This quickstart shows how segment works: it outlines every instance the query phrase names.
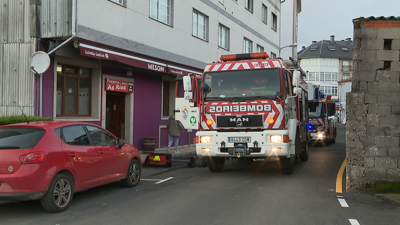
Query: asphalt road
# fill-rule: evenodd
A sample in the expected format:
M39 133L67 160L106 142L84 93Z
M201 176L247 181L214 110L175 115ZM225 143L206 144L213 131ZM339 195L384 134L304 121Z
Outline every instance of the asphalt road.
M224 171L212 174L207 167L186 168L187 158L174 158L172 168L162 168L144 167L140 184L134 188L124 188L117 182L75 194L71 206L64 212L55 214L44 212L39 201L22 202L14 203L0 202L0 224L12 225L37 224L61 225L74 224L133 224L137 225L160 224L174 224L178 225L197 224L304 224L308 225L335 224L359 224L363 225L400 224L400 204L370 194L360 193L336 193L336 179L341 165L345 158L345 129L340 125L336 143L328 146L317 144L311 147L308 162L295 162L293 175L281 175L279 168L279 161L257 161L253 162L233 160L227 161Z

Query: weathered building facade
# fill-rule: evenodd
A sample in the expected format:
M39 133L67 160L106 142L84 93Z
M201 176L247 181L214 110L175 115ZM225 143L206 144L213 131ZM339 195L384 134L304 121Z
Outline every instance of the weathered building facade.
M355 69L352 81L352 91L347 94L346 156L347 161L346 172L347 190L352 191L373 188L382 183L400 183L400 63L399 59L400 51L400 17L370 17L353 19L354 29L354 63Z

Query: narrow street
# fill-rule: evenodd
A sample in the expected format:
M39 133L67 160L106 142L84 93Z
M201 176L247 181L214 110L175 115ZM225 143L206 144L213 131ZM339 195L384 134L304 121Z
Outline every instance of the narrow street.
M338 136L335 144L324 146L318 143L311 147L309 160L305 162L295 162L293 175L284 175L280 173L278 161L257 161L253 162L233 160L226 161L225 170L219 173L211 173L207 167L187 168L187 157L174 158L172 168L162 168L144 167L141 182L136 188L124 188L118 182L75 194L72 204L65 212L53 214L44 212L39 201L11 203L0 202L0 224L47 224L51 225L82 224L242 224L360 224L397 224L400 219L400 205L369 194L357 193L347 193L339 194L335 191L337 174L345 156L345 126L338 126Z

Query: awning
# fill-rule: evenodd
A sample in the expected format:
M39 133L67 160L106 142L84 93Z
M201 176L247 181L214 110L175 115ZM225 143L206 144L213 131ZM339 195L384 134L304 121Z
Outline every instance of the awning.
M107 60L117 61L121 63L137 67L159 72L172 74L177 75L184 73L191 73L202 74L202 71L179 65L180 64L171 63L148 57L139 56L132 53L126 53L102 47L92 45L80 42L79 44L80 48L80 54L84 56L100 59Z

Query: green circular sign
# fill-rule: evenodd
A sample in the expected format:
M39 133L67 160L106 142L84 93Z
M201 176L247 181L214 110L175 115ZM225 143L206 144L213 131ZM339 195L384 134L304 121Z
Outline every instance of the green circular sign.
M197 122L197 118L196 120L195 116L192 116L190 119L190 124L193 126L195 126Z

